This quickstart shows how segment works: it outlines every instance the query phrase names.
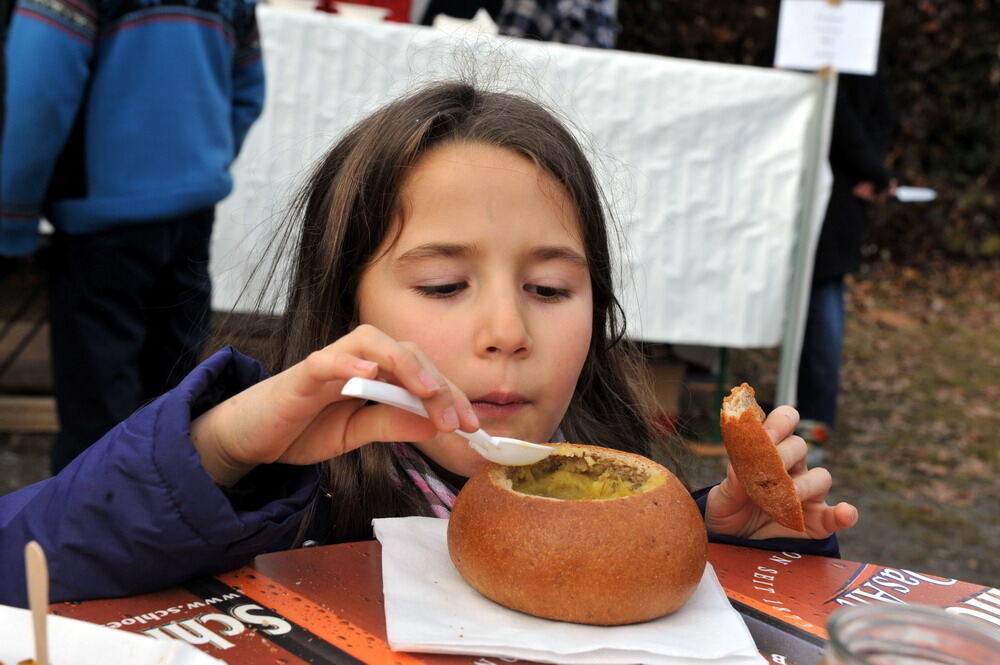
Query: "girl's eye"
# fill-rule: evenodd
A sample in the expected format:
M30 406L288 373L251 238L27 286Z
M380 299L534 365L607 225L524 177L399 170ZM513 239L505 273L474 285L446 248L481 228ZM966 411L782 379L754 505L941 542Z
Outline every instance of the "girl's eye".
M523 287L528 291L536 294L541 300L553 302L569 298L570 294L569 290L539 285L529 285Z
M447 284L424 286L417 286L413 289L424 296L435 298L446 298L454 295L467 288L468 284L463 282Z

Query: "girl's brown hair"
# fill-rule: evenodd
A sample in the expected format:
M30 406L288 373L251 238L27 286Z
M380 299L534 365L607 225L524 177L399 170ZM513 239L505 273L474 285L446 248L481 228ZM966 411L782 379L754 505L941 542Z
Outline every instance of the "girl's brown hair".
M297 243L285 308L265 361L274 372L283 370L351 331L359 323L356 296L362 273L392 229L400 189L408 170L429 150L448 142L476 142L516 151L555 176L577 207L591 279L594 309L591 347L560 429L569 440L676 459L651 421L651 401L634 348L625 338L624 314L613 292L611 252L603 201L592 169L580 146L566 128L541 105L517 95L484 91L460 81L429 85L376 111L351 129L322 159L294 201L292 219L302 223L289 226L282 243ZM387 446L368 445L324 463L332 520L330 541L370 538L372 518L420 513L412 494L394 480L393 459Z

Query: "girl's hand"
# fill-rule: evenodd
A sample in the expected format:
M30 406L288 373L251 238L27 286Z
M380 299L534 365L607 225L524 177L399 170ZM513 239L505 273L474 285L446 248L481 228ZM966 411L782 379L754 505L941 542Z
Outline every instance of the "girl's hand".
M853 187L852 192L854 196L869 203L873 203L877 200L877 195L874 183L867 181L863 181L858 183Z
M775 442L786 469L792 477L803 509L807 533L796 532L775 522L755 504L750 499L734 473L732 466L728 465L726 479L709 492L705 518L708 531L750 539L763 539L781 537L824 539L839 530L852 527L858 521L858 511L853 505L843 502L831 507L825 501L832 483L832 477L826 469L819 467L807 470L806 461L807 445L803 439L793 434L799 420L798 412L788 405L774 409L764 422L764 427Z
M474 432L480 425L466 395L446 379L415 344L397 341L373 326L363 325L284 371L241 392L207 411L193 422L191 436L206 471L220 485L231 486L256 465L275 462L306 465L329 459L373 441L420 441L457 428ZM431 420L385 405L364 406L364 401L339 394L345 382L352 377L379 378L402 386L422 399Z

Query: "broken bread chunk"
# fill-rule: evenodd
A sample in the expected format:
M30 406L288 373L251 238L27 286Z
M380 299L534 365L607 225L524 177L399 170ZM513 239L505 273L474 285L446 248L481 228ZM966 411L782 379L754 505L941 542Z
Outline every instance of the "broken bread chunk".
M753 388L744 383L732 389L730 395L724 398L720 415L722 436L733 470L754 503L781 525L798 532L805 532L804 515L792 478L788 473L774 443L763 427L765 414L756 401Z

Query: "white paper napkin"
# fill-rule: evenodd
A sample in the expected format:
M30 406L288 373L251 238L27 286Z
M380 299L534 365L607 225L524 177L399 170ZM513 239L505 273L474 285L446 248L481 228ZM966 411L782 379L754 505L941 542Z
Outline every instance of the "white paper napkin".
M56 665L183 665L226 665L220 661L179 640L163 641L142 635L112 629L96 624L51 615L48 620L49 644L49 660ZM22 609L0 605L0 662L11 663L34 657L33 636L30 612Z
M623 663L642 663L648 665L705 665L712 662L733 665L760 665L764 664L743 621L731 605L709 564L695 594L681 610L667 617L640 624L610 627L590 626L542 619L511 610L484 598L463 580L449 558L446 539L447 520L422 517L374 519L375 535L382 545L382 568L388 641L393 650L505 657L568 665L619 665Z

